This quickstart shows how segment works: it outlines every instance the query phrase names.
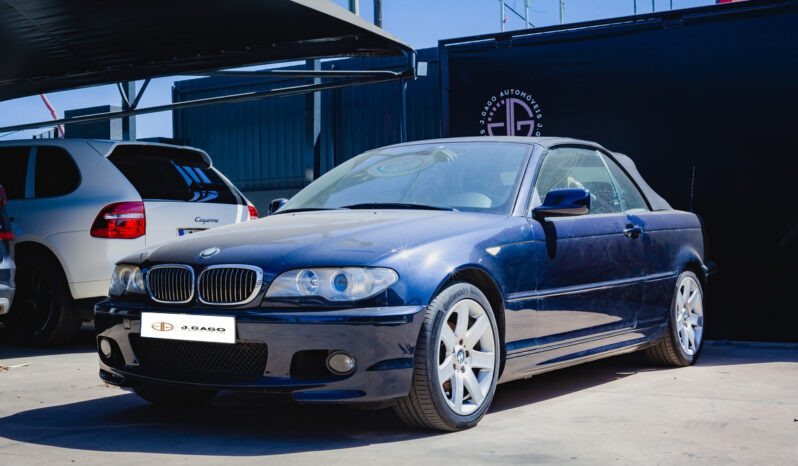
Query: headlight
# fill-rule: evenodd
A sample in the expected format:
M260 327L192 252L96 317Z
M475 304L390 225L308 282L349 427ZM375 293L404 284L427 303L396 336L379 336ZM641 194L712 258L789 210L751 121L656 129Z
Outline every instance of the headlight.
M112 274L109 294L112 296L120 296L124 294L141 294L145 293L145 286L141 270L138 266L122 264L116 266Z
M302 297L311 296L322 297L330 301L354 301L371 297L385 290L398 280L398 275L395 271L385 268L373 268L346 267L342 268L318 268L291 270L280 275L271 283L265 297Z

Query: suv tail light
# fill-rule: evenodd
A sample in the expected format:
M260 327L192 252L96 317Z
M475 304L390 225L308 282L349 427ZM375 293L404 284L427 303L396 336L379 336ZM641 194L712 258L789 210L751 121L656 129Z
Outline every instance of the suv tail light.
M103 238L115 238L130 239L137 238L145 234L146 228L146 222L144 206L143 202L121 202L110 204L102 209L95 219L91 229L91 236Z
M249 220L255 220L259 218L257 208L253 205L248 205L249 215Z
M2 231L3 225L0 221L0 241L9 241L14 239L14 235L12 231ZM7 200L7 196L4 188L0 185L0 209L6 206Z

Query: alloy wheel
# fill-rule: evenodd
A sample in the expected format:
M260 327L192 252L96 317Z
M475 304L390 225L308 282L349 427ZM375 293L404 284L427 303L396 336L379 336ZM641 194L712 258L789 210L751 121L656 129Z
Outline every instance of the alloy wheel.
M491 387L495 369L495 359L496 344L490 318L484 308L476 300L464 299L454 304L449 310L441 328L438 345L438 385L450 409L460 415L468 415L476 411L483 403Z
M701 292L697 282L691 276L685 276L679 284L676 299L676 324L677 338L682 350L687 356L694 356L700 347L703 331L703 305Z

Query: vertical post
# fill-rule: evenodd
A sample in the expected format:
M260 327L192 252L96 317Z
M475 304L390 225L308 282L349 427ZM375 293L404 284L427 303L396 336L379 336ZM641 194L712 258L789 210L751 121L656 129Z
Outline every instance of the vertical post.
M402 78L399 82L400 86L400 102L401 110L400 127L401 125L400 132L401 132L400 137L401 138L400 142L407 142L408 138L407 133L407 80Z
M673 0L670 0L670 10L673 10Z
M382 28L383 23L382 18L382 0L373 0L374 8L374 24L378 27Z
M656 12L655 0L652 0L652 12Z
M560 0L560 24L564 24L564 15L565 5L564 0Z
M305 139L303 163L305 180L308 184L320 175L321 167L320 141L321 123L321 96L319 91L305 94ZM317 71L321 70L321 61L317 59L315 60L307 60L306 65L307 69ZM313 84L320 84L322 80L317 77L312 79Z
M637 0L633 0L633 11L636 16L637 13Z
M136 123L135 116L122 117L122 140L136 140ZM130 102L136 94L136 88L135 81L130 81L121 83L123 89L127 99L122 98L122 110L131 110Z
M499 0L500 6L500 29L503 33L505 30L505 20L504 22L505 16L505 11L504 0Z
M407 142L408 138L408 128L407 105L407 79L402 79L399 81L400 89L400 142ZM416 74L417 61L416 52L413 51L408 54L408 64L413 74L413 78L415 78Z
M349 0L349 10L354 14L359 16L359 0Z
M530 20L530 0L525 0L525 20L526 28L530 28L531 25Z

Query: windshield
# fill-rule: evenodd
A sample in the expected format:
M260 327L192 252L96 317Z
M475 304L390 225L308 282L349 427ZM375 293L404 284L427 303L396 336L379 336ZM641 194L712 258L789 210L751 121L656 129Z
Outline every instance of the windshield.
M335 168L302 190L280 209L281 212L304 209L361 208L368 204L378 208L381 204L388 208L421 206L472 211L509 214L515 199L530 149L529 145L513 143L478 142L408 145L374 150L355 157Z

